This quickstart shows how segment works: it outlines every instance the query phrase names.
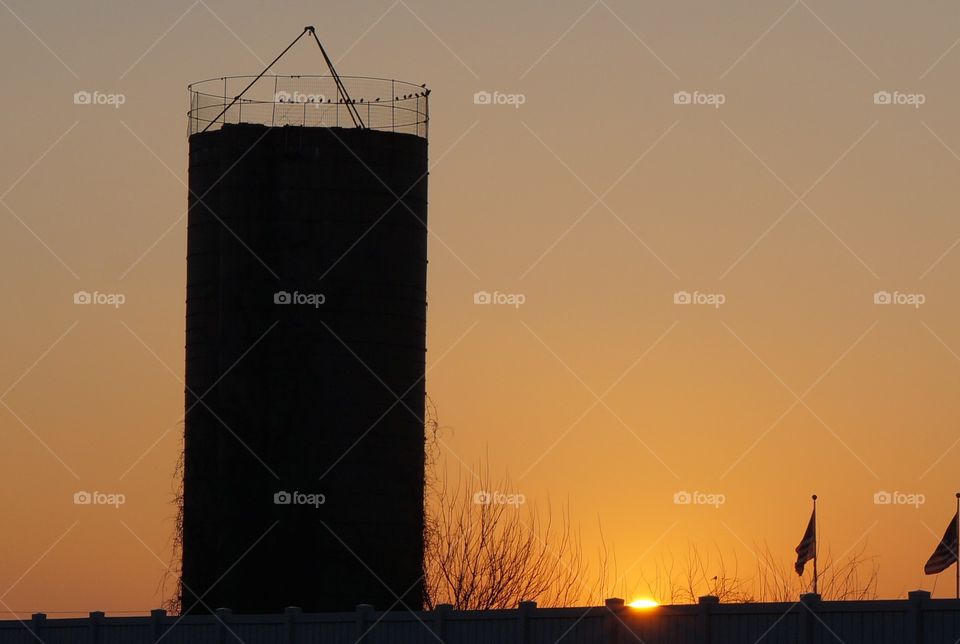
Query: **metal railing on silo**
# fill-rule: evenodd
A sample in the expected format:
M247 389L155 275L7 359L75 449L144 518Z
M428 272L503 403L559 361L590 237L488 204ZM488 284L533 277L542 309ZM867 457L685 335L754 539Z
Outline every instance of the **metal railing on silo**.
M427 139L429 115L429 90L424 86L397 80L371 77L338 76L348 92L349 98L343 98L334 77L329 75L302 75L292 76L264 75L221 77L197 82L188 86L190 101L188 134L217 129L227 124L258 124L272 127L293 126L322 127L356 127L349 116L352 109L362 117L364 128L413 134ZM240 97L240 92L252 82L252 86Z

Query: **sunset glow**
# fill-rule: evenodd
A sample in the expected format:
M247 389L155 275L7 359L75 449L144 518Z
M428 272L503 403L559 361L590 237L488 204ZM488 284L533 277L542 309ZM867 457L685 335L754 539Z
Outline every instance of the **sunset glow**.
M444 480L459 482L470 511L543 523L578 536L584 570L573 606L600 605L613 596L641 610L717 595L722 603L771 600L773 591L792 600L812 590L814 559L797 575L793 566L818 493L815 535L820 588L832 592L847 578L846 598L905 599L914 589L954 598L954 568L926 575L923 568L957 509L960 462L960 84L957 6L947 2L632 2L628 0L465 3L422 0L351 2L217 0L140 3L0 1L0 70L7 90L0 139L0 288L8 312L0 320L0 505L3 515L0 597L7 615L150 612L177 592L176 532L184 446L188 172L189 82L258 73L307 25L315 24L341 75L415 81L414 90L369 93L362 109L365 118L398 94L429 92L427 293L371 282L358 293L426 304L426 345L407 343L426 375L414 390L390 385L395 371L368 359L336 325L311 327L356 379L391 401L391 416L428 407L428 507ZM241 237L217 228L215 238L238 243L230 260L277 276L277 290L314 297L277 308L290 319L302 307L368 313L356 292L313 293L322 273L360 263L353 240L328 238L346 257L301 283L283 283L306 264L293 253L251 255ZM285 323L228 335L230 350L210 355L210 385L259 369L258 350L277 342L269 367L302 350L322 370L328 354L291 345ZM276 490L331 497L315 511L371 508L336 497L317 473L307 486L279 480L283 467L260 453L301 449L270 426L258 441L230 443ZM317 382L308 377L263 398L263 417L336 432L344 421L319 401ZM243 111L312 124L331 111L303 85L293 103L242 105ZM269 71L283 77L325 73L316 45L304 39ZM344 220L359 213L340 195L302 210ZM404 456L386 439L369 471L379 474ZM375 331L425 324L419 316L384 316ZM290 566L319 561L320 554L279 551ZM297 186L275 203L295 220L312 221L290 205ZM347 447L331 471L358 463L362 448ZM208 423L229 440L231 418L211 412ZM411 237L394 232L390 247L410 259ZM243 327L247 293L237 287L231 306ZM237 476L235 506L255 496ZM329 185L350 194L354 185L333 174ZM355 478L366 494L379 489L372 476ZM378 416L385 411L367 401L349 407ZM303 169L293 165L276 171L297 183ZM373 252L361 259L373 268L388 265ZM350 195L366 204L391 195ZM240 385L230 402L248 402Z

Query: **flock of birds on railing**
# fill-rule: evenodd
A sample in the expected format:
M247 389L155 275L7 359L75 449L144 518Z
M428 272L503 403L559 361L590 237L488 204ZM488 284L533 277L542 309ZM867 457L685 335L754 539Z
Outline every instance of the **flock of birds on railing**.
M291 103L299 105L317 103L332 103L331 99L327 98L318 101L315 97L311 96L305 101L289 100L285 100L285 96L280 96L277 101L279 103ZM429 96L431 90L425 88L425 84L420 86L425 89L420 92L405 94L401 96L395 96L394 102L416 98ZM365 102L364 98L356 99L348 99L337 101L337 103L348 104L362 104ZM368 103L378 103L382 101L379 97L371 101L365 101Z

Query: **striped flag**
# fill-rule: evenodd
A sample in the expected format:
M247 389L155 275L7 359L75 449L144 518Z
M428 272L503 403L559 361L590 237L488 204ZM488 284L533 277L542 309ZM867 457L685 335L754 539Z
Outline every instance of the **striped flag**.
M929 575L940 573L954 563L958 561L958 532L957 528L958 516L956 513L947 528L942 539L933 553L925 565L924 572Z
M795 565L795 569L798 575L802 575L806 562L816 557L816 510L814 509L812 513L805 532L801 541L795 550L797 554L797 561Z

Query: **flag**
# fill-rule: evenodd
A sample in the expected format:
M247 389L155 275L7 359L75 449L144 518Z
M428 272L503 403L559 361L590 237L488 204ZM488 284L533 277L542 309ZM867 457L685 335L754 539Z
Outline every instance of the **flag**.
M954 563L958 561L958 534L957 527L958 515L955 514L947 528L942 539L924 567L924 572L929 575L941 572Z
M804 568L806 562L815 558L816 554L816 510L814 509L812 513L805 532L801 541L795 550L797 554L797 561L795 565L795 569L798 575L802 575Z

